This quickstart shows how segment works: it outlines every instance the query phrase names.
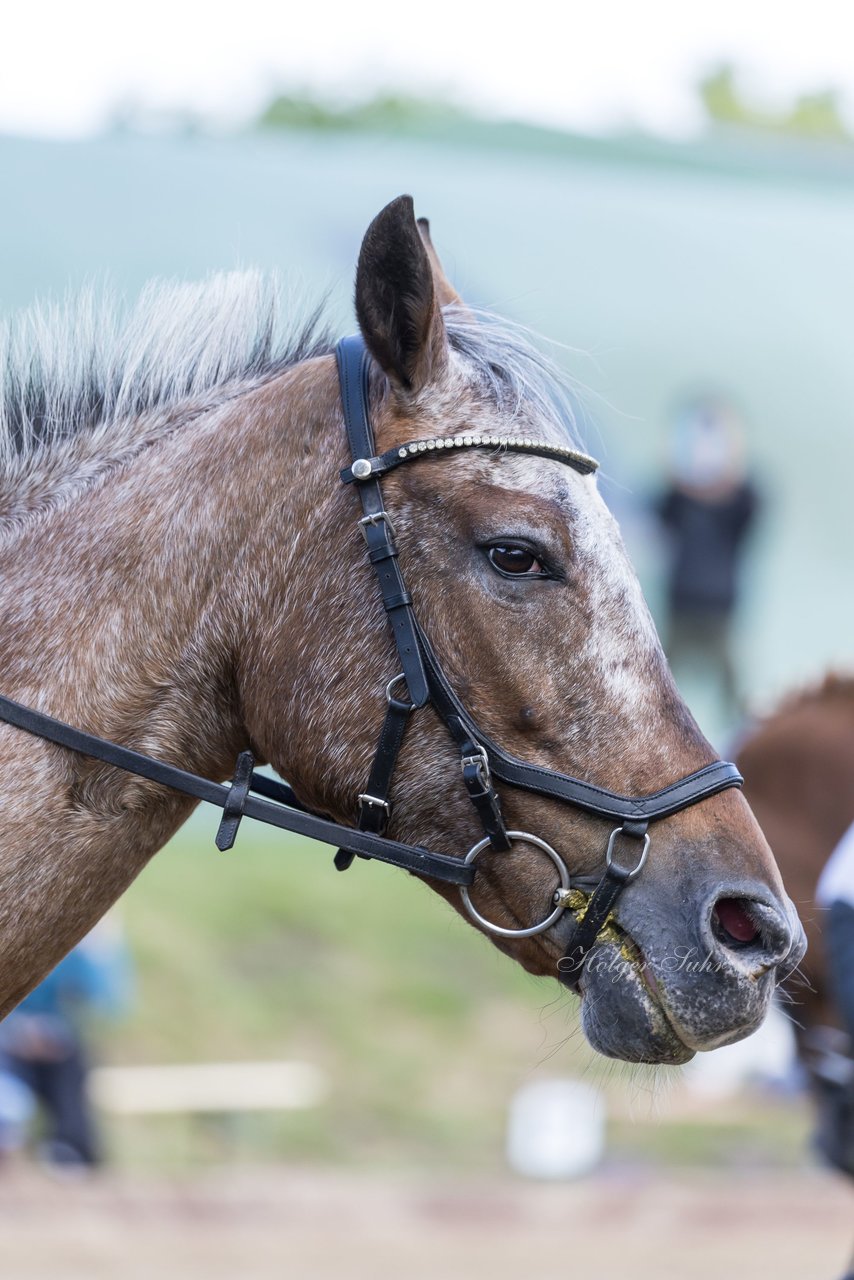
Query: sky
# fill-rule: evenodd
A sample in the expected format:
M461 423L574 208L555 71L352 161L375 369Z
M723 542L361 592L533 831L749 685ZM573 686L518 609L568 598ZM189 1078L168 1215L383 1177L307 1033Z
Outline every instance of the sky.
M228 126L250 118L280 86L314 89L343 99L387 88L444 96L492 116L519 118L599 133L630 125L673 136L692 133L702 122L692 88L703 71L725 59L743 68L754 91L772 103L794 93L834 85L844 92L849 115L854 116L854 5L848 0L815 0L797 6L776 0L585 0L518 0L514 5L447 0L299 1L242 0L226 7L211 0L148 0L140 6L109 0L47 0L15 5L5 0L0 55L0 133L75 137L98 131L117 108L132 103L156 110L185 109L200 112Z

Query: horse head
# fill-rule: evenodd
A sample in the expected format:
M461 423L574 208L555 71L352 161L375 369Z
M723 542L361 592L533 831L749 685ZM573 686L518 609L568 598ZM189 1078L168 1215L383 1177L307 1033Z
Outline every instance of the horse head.
M716 760L674 685L641 591L594 475L537 452L443 449L385 476L384 496L402 569L424 634L452 689L486 736L516 758L626 795L647 796ZM730 788L655 824L643 873L629 882L580 971L564 961L578 921L590 903L582 885L601 875L611 824L552 795L497 784L507 828L534 834L557 852L574 876L561 914L547 930L526 937L526 927L550 913L558 883L554 864L537 845L517 838L506 852L483 851L470 900L481 917L508 931L491 937L531 973L562 976L581 995L584 1031L595 1049L627 1060L676 1063L751 1033L763 1019L776 984L802 957L803 934L766 842L741 793ZM303 435L289 440L265 464L288 499L271 504L258 543L239 665L239 701L254 748L290 780L303 804L351 824L356 820L386 707L386 687L400 666L358 526L357 492L337 481L348 462L334 361L320 355L264 389L259 413L275 419L287 394ZM562 378L518 328L465 307L442 272L425 223L417 223L408 196L383 209L365 234L356 275L356 312L369 359L369 404L379 452L406 441L474 437L575 447ZM462 857L484 834L461 781L459 752L445 725L427 705L411 715L392 782L390 835ZM457 910L465 908L457 887L437 885Z

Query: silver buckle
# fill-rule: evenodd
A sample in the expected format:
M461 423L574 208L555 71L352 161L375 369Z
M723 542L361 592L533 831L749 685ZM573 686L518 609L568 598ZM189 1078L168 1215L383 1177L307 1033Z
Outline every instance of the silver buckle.
M384 521L388 533L393 540L396 536L393 524L388 514L384 510L379 512L366 515L359 519L358 524L367 543L367 525L376 526Z
M391 807L390 803L377 797L373 796L368 793L360 793L357 798L362 803L370 807L383 809L387 817L390 817L391 811Z
M476 753L463 756L461 760L461 768L464 774L468 764L477 766L478 779L485 791L489 788L491 781L491 773L487 751L483 745L477 744Z

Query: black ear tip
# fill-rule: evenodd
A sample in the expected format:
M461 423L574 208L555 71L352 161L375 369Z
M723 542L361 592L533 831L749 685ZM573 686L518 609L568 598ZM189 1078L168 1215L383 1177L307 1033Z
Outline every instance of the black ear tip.
M374 225L385 228L394 226L409 229L414 228L415 224L414 204L413 197L407 193L397 197L386 205L379 213L374 220Z
M368 228L361 248L357 270L357 282L361 273L369 272L386 276L391 268L395 275L400 271L402 259L409 258L412 263L424 259L424 242L415 219L413 198L405 193L387 204L376 216Z
M360 252L357 276L363 271L382 272L385 268L380 265L403 254L411 253L420 254L423 244L415 218L413 198L407 193L396 198L383 207L370 224L365 235Z

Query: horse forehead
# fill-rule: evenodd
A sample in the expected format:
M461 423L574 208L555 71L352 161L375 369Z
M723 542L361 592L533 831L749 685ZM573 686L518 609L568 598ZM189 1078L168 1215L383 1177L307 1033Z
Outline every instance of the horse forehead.
M627 622L637 637L655 638L638 580L626 551L616 521L601 496L594 476L582 475L559 461L511 453L459 456L452 453L427 464L449 468L449 475L440 487L448 506L453 510L455 493L464 506L466 492L488 493L491 486L496 486L496 502L502 501L512 524L512 512L506 503L508 491L547 500L547 510L566 525L580 575L578 589L583 591L593 609L601 632L617 619L624 628Z
M455 488L461 495L470 484L498 484L502 489L547 498L559 508L569 527L578 560L583 563L585 591L602 610L602 624L618 610L624 624L628 615L636 636L654 640L654 630L615 521L600 494L595 475L583 475L563 462L507 451L490 455L481 453L462 456L451 453L431 464L437 466L460 467L443 479L441 487L446 499L452 502ZM451 375L418 404L418 417L427 434L449 435L466 426L470 431L476 422L484 434L520 435L562 444L569 443L568 436L559 432L554 422L542 422L522 404L512 418L485 395L463 363L453 360Z
M617 622L622 629L628 624L636 639L655 645L655 633L637 577L627 554L616 520L601 496L595 477L582 475L561 462L506 454L501 466L501 488L531 493L551 500L553 508L560 511L568 526L576 562L581 570L581 582L593 612L594 623L590 634L598 634L603 650L609 644L605 637L610 625Z
M498 450L495 455L469 455L470 465L461 471L460 482L463 487L473 483L479 486L495 485L503 495L512 492L547 500L549 509L567 524L577 548L590 560L617 554L625 558L616 522L602 499L594 476L581 474L564 462ZM453 465L454 454L447 459Z

